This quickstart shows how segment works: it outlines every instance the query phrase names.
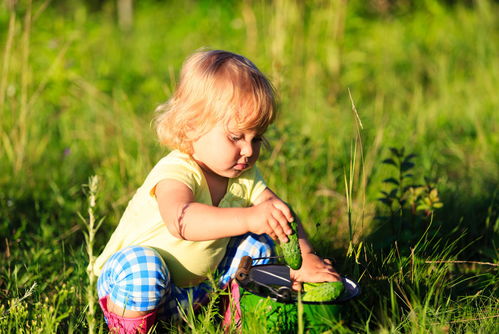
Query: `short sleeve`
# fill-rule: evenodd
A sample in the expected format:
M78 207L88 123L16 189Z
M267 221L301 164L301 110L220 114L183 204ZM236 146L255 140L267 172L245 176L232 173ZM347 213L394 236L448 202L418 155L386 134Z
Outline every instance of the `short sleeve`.
M252 169L254 169L253 180L253 184L252 188L250 192L250 197L249 199L251 203L254 203L257 199L267 187L267 186L259 169L256 166Z
M156 186L161 180L170 179L178 181L186 185L195 194L201 181L201 172L197 166L192 164L189 160L185 158L180 154L171 154L159 161L157 165L153 169L147 178L146 182L144 184L150 196L155 197Z

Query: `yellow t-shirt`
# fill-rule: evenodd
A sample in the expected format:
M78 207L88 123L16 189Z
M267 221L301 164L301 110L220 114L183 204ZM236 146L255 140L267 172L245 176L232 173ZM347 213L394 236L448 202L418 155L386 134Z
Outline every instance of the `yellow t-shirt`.
M170 234L160 215L158 204L155 197L155 187L162 179L172 179L182 182L192 190L196 202L212 205L211 197L208 186L202 171L195 161L188 155L178 151L173 151L157 163L129 203L117 227L101 255L97 259L93 269L95 275L100 275L105 262L116 252L128 246L136 245L152 247L160 253L168 267L174 283L178 286L183 287L194 286L206 279L207 273L214 271L225 254L226 247L230 238L225 238L207 241L190 241L179 239ZM249 207L264 190L266 186L257 168L253 167L237 178L229 179L227 192L220 202L218 207Z

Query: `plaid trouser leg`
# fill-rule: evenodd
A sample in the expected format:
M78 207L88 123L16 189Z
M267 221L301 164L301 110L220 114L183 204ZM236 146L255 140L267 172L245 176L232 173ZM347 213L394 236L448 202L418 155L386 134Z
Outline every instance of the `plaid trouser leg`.
M121 250L112 256L106 263L97 283L99 298L107 296L117 305L129 310L144 311L158 309L158 315L162 318L179 318L179 309L188 310L192 304L203 304L212 288L207 281L193 287L187 288L178 287L171 281L168 269L160 255L152 248L137 246L131 246ZM232 238L227 247L226 253L216 271L220 276L218 283L219 287L224 287L234 275L242 257L247 255L256 258L274 256L274 242L266 235L249 234ZM269 263L269 258L254 262L260 264Z
M221 288L225 287L234 276L239 266L242 257L249 256L254 259L263 258L253 262L253 265L270 263L274 261L270 257L275 256L275 246L273 240L266 234L259 235L251 233L248 233L244 235L232 238L229 243L224 257L216 270L220 275L218 283Z
M159 304L163 303L166 296L171 291L170 280L170 275L166 266L160 255L152 248L137 246L129 246L112 255L106 263L100 276L97 284L99 299L107 296L116 304L124 309L136 311L147 311L156 309Z

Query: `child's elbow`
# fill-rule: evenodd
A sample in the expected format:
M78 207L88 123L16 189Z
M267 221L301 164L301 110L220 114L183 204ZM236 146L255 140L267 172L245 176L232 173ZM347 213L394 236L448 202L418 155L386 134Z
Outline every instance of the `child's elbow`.
M186 239L183 235L178 224L170 223L166 223L166 226L170 234L174 237L182 240L186 240Z

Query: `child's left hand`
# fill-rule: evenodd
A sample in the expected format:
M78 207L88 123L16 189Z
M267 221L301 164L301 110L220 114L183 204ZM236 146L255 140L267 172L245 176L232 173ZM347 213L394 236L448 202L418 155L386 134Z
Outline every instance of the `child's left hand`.
M291 278L293 282L293 288L297 289L301 289L301 282L308 282L312 283L317 282L328 282L337 281L341 280L340 276L333 266L329 259L323 259L315 254L313 253L306 253L301 255L303 259L301 268L297 270L291 270Z

